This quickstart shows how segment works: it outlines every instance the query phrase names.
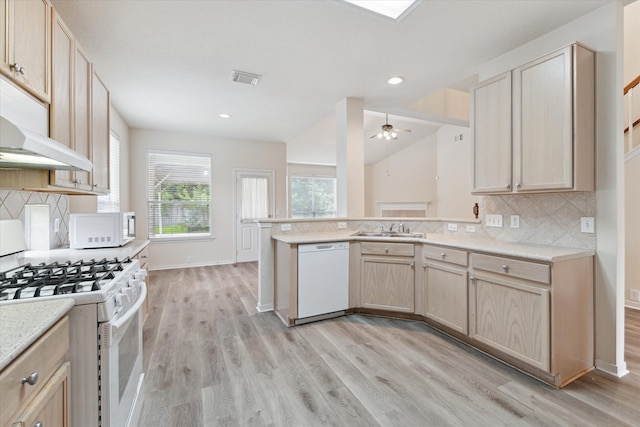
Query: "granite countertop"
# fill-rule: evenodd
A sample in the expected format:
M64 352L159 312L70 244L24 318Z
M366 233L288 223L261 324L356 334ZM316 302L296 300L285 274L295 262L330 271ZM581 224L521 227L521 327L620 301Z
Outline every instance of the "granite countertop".
M524 258L536 261L547 262L554 262L594 255L595 251L591 249L571 248L515 242L502 241L493 239L470 237L458 237L442 234L428 234L422 238L403 238L353 236L356 231L350 230L335 232L326 232L295 234L279 234L272 236L273 239L290 244L302 244L321 243L341 241L367 241L421 243L440 245L455 248L487 253L497 255Z
M100 260L104 258L110 259L116 257L122 259L133 256L149 245L149 240L135 240L122 247L110 248L80 249L61 248L43 251L25 251L19 259L20 264L29 263L35 264L44 262L48 263L56 261L65 261L70 260L72 261L93 259Z
M0 305L0 370L3 369L25 350L70 310L76 302L71 298L64 298L48 301L26 302Z

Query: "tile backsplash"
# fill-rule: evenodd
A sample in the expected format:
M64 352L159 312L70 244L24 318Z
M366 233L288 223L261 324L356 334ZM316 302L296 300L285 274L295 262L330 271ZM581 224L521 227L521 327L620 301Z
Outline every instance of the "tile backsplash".
M0 220L15 219L19 219L25 226L25 205L49 205L49 239L50 249L53 249L68 245L69 203L69 197L65 195L0 189ZM59 220L59 229L56 233L53 228L57 217Z
M481 207L483 226L479 231L482 236L496 239L557 246L595 249L596 243L596 233L582 233L580 229L581 217L595 217L596 211L596 199L595 192L567 192L561 193L508 195L483 197ZM503 228L487 227L485 220L487 214L497 214L503 216ZM519 215L519 228L510 228L510 215Z

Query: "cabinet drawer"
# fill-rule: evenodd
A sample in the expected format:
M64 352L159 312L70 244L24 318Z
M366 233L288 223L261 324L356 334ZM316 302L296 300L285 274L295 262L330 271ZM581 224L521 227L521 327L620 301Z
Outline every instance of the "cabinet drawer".
M550 265L542 264L532 262L501 257L471 253L471 264L472 268L507 275L505 276L515 277L547 284L550 284Z
M430 259L433 260L444 261L463 266L468 266L468 255L467 251L437 246L426 245L423 248L423 252L425 261Z
M8 425L12 417L41 390L63 361L69 346L69 317L64 317L33 344L0 373L0 394L3 408L0 417L0 426ZM33 386L21 380L35 372L38 374L38 380Z
M361 254L380 255L410 256L414 256L414 245L406 243L389 243L367 242L361 242Z

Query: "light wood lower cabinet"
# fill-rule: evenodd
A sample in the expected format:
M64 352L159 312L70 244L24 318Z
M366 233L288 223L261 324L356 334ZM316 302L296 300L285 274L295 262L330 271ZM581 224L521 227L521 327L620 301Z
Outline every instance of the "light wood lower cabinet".
M425 245L423 249L424 261L423 265L424 271L424 307L426 317L463 334L467 334L468 330L468 275L467 268L469 254L465 251L435 246Z
M478 274L473 276L471 284L471 318L470 337L495 348L545 371L550 370L550 291L548 286L533 286L522 281L499 279Z
M0 395L2 409L0 413L0 426L27 427L36 425L60 427L67 427L69 423L69 377L70 363L66 360L69 347L69 317L63 317L34 343L0 372Z
M497 351L496 356L560 388L594 367L593 257L583 257L550 263L544 263L476 253L472 253L470 261L471 270L469 300L469 337L472 342L491 354L493 349Z
M414 313L415 293L415 278L414 245L398 243L376 243L369 242L361 244L361 261L360 272L361 276L360 291L360 307L409 313Z

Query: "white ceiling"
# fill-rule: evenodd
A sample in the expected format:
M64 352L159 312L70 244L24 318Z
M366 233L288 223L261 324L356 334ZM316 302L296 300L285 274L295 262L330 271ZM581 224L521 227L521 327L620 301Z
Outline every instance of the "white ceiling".
M363 97L366 111L364 129L372 132L385 122L383 112L393 112L388 121L397 127L413 129L410 134L401 134L395 148L420 140L438 127L431 123L401 116L408 105L445 87L464 89L465 83L480 65L549 31L602 6L611 0L424 0L407 16L398 22L362 10L339 0L108 0L51 0L54 6L92 60L111 92L112 104L130 127L205 134L222 138L289 143L290 160L323 163L335 163L335 105L345 97ZM231 70L240 70L263 75L257 87L230 81ZM385 81L396 74L406 79L402 85L390 86ZM367 161L373 161L389 149L378 144L378 154L367 153ZM218 113L231 113L232 119L220 119Z

